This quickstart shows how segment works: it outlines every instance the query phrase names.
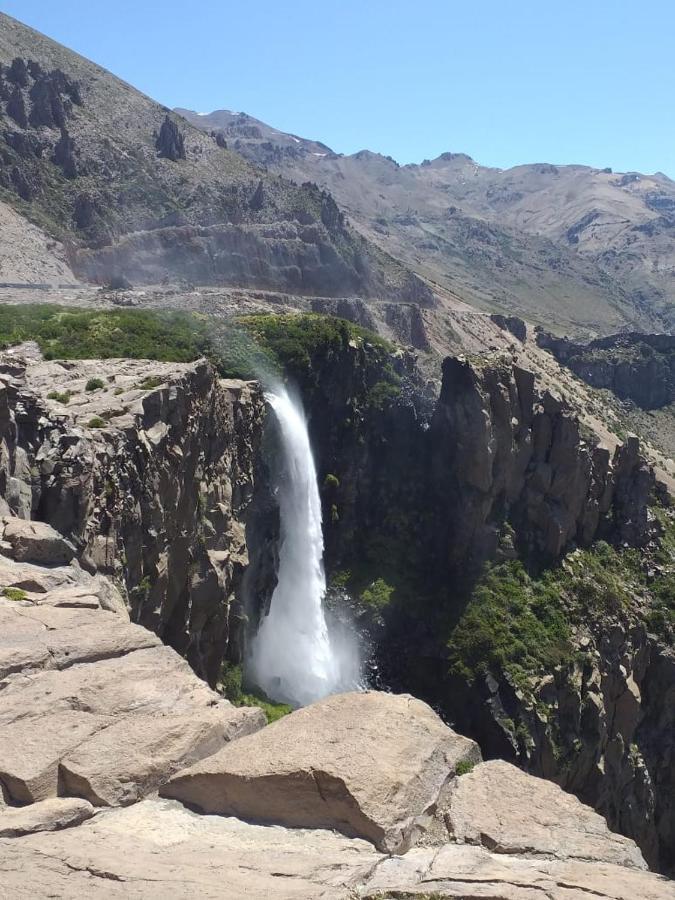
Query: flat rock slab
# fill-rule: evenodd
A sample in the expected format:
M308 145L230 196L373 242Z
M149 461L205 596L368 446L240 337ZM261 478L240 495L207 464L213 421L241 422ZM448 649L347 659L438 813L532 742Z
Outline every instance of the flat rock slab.
M252 733L267 724L261 709L240 709L228 705L182 715L130 715L98 732L80 744L62 759L59 767L61 791L66 794L84 797L96 806L129 805L154 791L178 770L218 751L230 740Z
M136 650L162 645L160 639L149 631L99 607L64 607L46 602L33 602L29 600L12 601L0 598L0 678L19 671L25 672L42 668L64 669L77 663L90 662L121 656ZM53 592L43 595L49 599Z
M70 710L42 716L38 719L26 717L0 727L0 780L13 803L32 803L57 796L59 785L59 764L62 757L71 749L77 746L110 723L112 719L79 711Z
M468 845L448 844L438 850L414 849L404 856L384 858L374 869L356 895L365 900L388 900L392 898L452 898L458 900L477 898L484 900L589 900L594 897L617 900L674 900L675 886L672 881L654 874L613 864L588 861L546 859L494 854L481 847Z
M24 674L14 674L0 682L0 725L28 716L39 717L55 711L76 709L107 716L119 716L131 713L189 713L199 708L207 708L219 705L230 706L197 677L186 662L167 646L154 646L114 658L72 666L63 670L47 670Z
M230 818L197 815L171 801L146 800L132 806L99 813L78 828L0 840L0 882L4 895L15 900L55 897L71 900L123 900L193 900L197 897L209 900L356 900L391 900L395 898L453 898L457 900L587 900L596 896L608 900L673 900L673 882L653 874L612 864L499 855L477 846L450 844L438 849L413 849L403 856L386 856L376 852L370 843L324 830L313 831L254 825Z
M48 565L66 565L75 557L75 550L72 544L68 541L52 527L46 523L16 518L5 518L3 540L10 545L13 558L18 561L26 561Z
M56 797L22 807L7 807L0 812L0 837L17 837L32 833L46 831L54 831L75 826L94 816L95 808L85 799Z
M174 802L147 800L129 807L102 812L76 829L0 841L0 890L13 900L34 900L45 896L74 900L96 898L133 900L184 900L204 897L208 900L268 900L350 900L356 896L355 888L380 857L368 843L323 830L315 831L258 826L227 818L195 815Z
M610 831L604 818L553 783L530 775L504 761L490 761L477 766L469 773L453 781L449 787L444 818L450 834L457 841L482 845L495 853L541 855L556 858L572 858L610 863L644 869L648 868L639 850L632 840Z
M431 821L440 792L460 761L477 762L481 757L476 743L451 731L427 705L407 695L367 692L336 695L297 711L249 737L245 737L171 779L161 793L206 812L237 816L249 821L275 823L289 826L335 829L353 837L367 838L385 852L404 852Z

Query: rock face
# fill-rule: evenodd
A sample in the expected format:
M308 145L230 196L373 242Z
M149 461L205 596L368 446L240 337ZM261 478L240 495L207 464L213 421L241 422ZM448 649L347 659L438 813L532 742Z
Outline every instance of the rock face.
M329 560L338 567L354 546L368 550L375 543L388 546L390 553L401 554L425 580L443 584L494 557L505 521L513 531L515 543L521 554L551 562L573 543L586 546L599 537L639 547L652 538L655 528L647 508L656 484L653 473L640 454L637 439L630 439L611 456L607 450L587 444L575 414L549 391L538 392L533 375L500 355L475 363L458 356L444 359L442 388L435 404L411 398L405 386L398 401L378 411L356 404L353 398L367 393L367 364L359 360L359 349L353 349L353 360L333 360L321 380L306 390L306 404L321 477L331 472L341 485L334 499L339 516L324 515Z
M381 852L404 852L430 824L440 792L459 764L475 763L481 758L477 745L447 728L430 708L413 697L368 693L331 696L282 720L181 773L162 789L163 796L177 799L204 812L236 816L248 820L302 827L333 828L349 836L370 839Z
M606 449L589 447L582 436L577 418L551 392L536 393L533 374L500 361L479 370L463 359L447 358L443 365L443 385L430 430L434 488L443 501L462 511L461 517L446 517L449 528L442 535L438 550L456 564L470 552L492 556L496 548L498 524L504 511L522 545L552 561L573 541L587 547L596 537L610 537L637 547L648 541L652 533L647 507L655 483L653 474L640 454L637 439L629 439L611 459Z
M17 561L68 562L76 551L85 567L116 576L127 588L133 620L149 627L186 656L197 672L215 684L232 625L241 615L240 587L248 559L245 532L246 511L252 498L258 447L264 414L263 397L256 386L238 382L221 382L205 361L189 365L114 361L89 363L47 363L9 353L0 365L0 441L5 449L0 458L0 512L44 521L12 521L4 526L4 537ZM89 379L98 378L104 386L85 391Z
M623 333L581 344L540 331L537 336L538 345L550 351L561 363L569 368L580 378L596 388L605 388L614 392L619 398L631 400L644 409L657 409L675 401L675 337L668 334Z

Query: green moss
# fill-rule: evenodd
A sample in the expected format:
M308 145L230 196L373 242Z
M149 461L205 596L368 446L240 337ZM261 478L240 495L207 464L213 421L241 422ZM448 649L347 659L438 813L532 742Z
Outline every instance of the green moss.
M329 491L333 491L338 489L340 484L339 479L334 475L329 473L325 477L323 484L324 490Z
M536 574L528 574L520 561L514 561L488 566L474 587L458 618L450 624L448 646L451 672L470 682L489 673L499 676L505 672L527 692L532 677L581 660L572 637L575 628L592 632L597 622L615 618L627 622L632 616L644 617L652 630L671 641L675 624L675 525L670 513L659 513L666 523L656 558L650 562L643 553L633 549L617 549L601 540L588 549L571 551L557 566ZM647 571L657 564L661 570L656 577L649 577Z
M91 392L102 389L105 385L102 379L95 377L88 380L85 386L85 392Z
M14 601L21 601L26 599L27 595L25 591L21 589L13 587L6 587L2 589L2 596L9 600Z
M291 713L294 709L289 705L275 702L261 694L257 693L255 694L242 694L240 702L236 705L245 706L258 707L264 711L268 724L270 724Z
M383 409L390 403L397 398L400 392L400 387L398 379L392 381L379 380L371 389L368 395L368 405L374 409Z
M392 346L374 334L343 320L315 314L246 316L233 319L216 318L194 313L163 310L117 309L109 310L80 310L49 304L0 305L0 349L28 340L36 340L46 359L101 359L118 358L147 359L174 362L189 362L205 356L211 360L222 376L236 378L278 378L284 373L302 384L318 376L314 369L352 347L366 351L374 364L372 370L378 372L378 382L374 387L374 402L379 405L396 392L398 380L391 365ZM151 375L140 384L145 391L159 386L163 381ZM91 378L87 387L90 392L105 386L101 379Z

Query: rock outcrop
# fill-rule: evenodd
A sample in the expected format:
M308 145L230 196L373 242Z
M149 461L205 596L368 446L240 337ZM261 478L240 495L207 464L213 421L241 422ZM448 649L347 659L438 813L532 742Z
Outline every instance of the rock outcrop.
M473 764L481 759L477 744L452 732L429 707L410 696L368 693L331 696L273 724L259 734L242 740L174 777L162 790L162 796L177 799L204 812L236 816L245 820L303 827L336 829L347 835L369 839L381 852L404 852L425 832L432 820L440 793L459 765Z
M644 409L657 409L675 401L675 336L668 334L621 333L582 344L539 331L537 335L537 344L550 352L581 379L594 387L608 389L624 400L630 400Z
M4 559L0 568L0 619L2 634L0 645L0 783L5 800L13 805L38 804L25 818L13 812L0 827L15 832L65 827L86 817L87 806L40 805L58 797L79 797L96 806L126 805L152 792L179 768L221 748L224 743L263 726L265 719L260 709L237 709L211 691L170 648L163 646L154 633L130 622L123 605L109 612L112 585L81 570L77 563L44 569L48 582L40 582L40 567L36 565L33 581L26 580L26 566Z
M580 899L590 892L612 900L665 900L672 897L672 882L648 872L634 843L611 833L601 818L556 787L501 763L479 763L469 774L455 775L458 747L468 769L467 752L475 754L475 747L443 725L428 707L410 698L373 694L340 696L288 716L288 736L311 738L302 748L282 738L276 756L251 744L255 737L236 740L230 748L243 750L239 763L258 772L248 785L248 816L269 820L267 799L289 819L307 810L301 779L293 766L299 752L322 793L311 806L324 805L321 827L271 827L229 816L197 815L175 801L150 799L97 814L85 801L54 800L0 814L0 871L4 890L17 899L37 896L175 898L201 897L347 900L351 898L437 897L518 900L548 896L555 900ZM336 800L355 783L356 762L342 743L349 711L355 711L358 736L369 733L360 762L363 779L353 797L352 817L367 809L383 824L392 822L392 808L410 822L429 799L429 766L415 739L420 736L425 747L432 732L440 738L434 756L436 802L429 809L432 827L409 834L425 844L397 854L379 852L370 842L335 832L345 824ZM222 788L223 753L216 753L196 777L194 768L178 774L168 789L205 779L197 806L203 805L210 783L216 803L226 801L235 784ZM288 760L287 785L282 807L277 807L279 771ZM411 777L403 792L393 789L399 761ZM282 731L278 722L258 735L271 741ZM323 776L329 768L336 775L331 786ZM33 833L22 833L31 822L38 823Z
M175 122L167 115L162 124L156 140L156 146L159 156L172 161L182 160L186 159L185 143L184 136Z
M34 356L9 353L0 361L0 512L43 521L12 521L4 527L4 540L12 546L16 561L68 562L75 552L86 569L114 576L125 586L133 620L150 628L186 656L195 670L215 685L233 624L244 614L240 589L248 558L245 530L246 512L252 497L258 446L264 415L263 396L254 384L221 381L205 361L189 365L116 361L47 363ZM60 532L45 538L46 521Z

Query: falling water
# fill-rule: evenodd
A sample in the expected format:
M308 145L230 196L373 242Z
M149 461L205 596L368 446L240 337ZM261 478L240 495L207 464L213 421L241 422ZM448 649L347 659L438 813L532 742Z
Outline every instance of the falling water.
M356 688L359 677L358 652L348 642L331 640L322 604L326 588L323 560L323 543L320 499L306 422L300 404L292 399L282 386L265 395L278 421L283 460L279 474L278 495L280 514L280 548L277 584L271 599L269 612L262 620L251 647L248 675L270 698L302 707L330 693Z

